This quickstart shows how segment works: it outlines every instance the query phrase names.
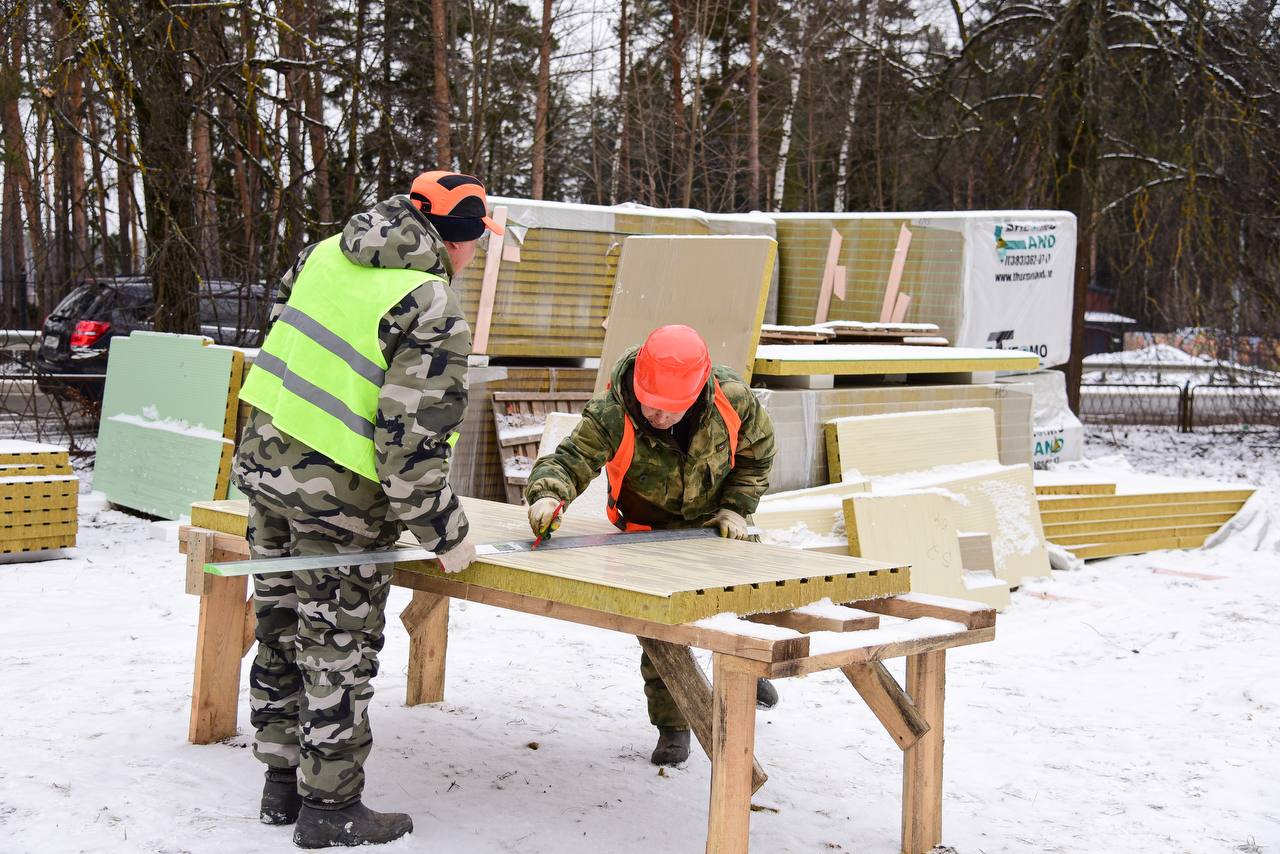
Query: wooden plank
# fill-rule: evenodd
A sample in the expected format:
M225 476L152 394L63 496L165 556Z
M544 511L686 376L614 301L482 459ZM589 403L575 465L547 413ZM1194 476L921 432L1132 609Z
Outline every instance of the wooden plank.
M205 744L235 736L241 662L244 646L247 577L223 577L209 576L200 602L189 736L189 741L194 744Z
M204 565L212 561L214 533L200 529L190 529L184 538L186 549L185 593L200 596L205 590L205 578Z
M693 625L670 626L641 619L610 614L590 609L562 604L542 599L478 587L450 580L397 569L393 581L396 585L479 603L644 637L649 637L762 662L789 661L807 656L809 648L809 638L803 635L785 638L752 636L747 634L731 633Z
M824 430L828 459L828 479L832 483L910 472L919 472L937 467L989 461L995 464L999 456L993 411L985 406L953 409L838 418L825 423Z
M713 700L712 767L706 854L746 854L748 848L756 702L756 677L737 669L731 657L718 653L713 656Z
M942 842L942 795L943 773L945 681L946 651L940 650L909 657L907 661L907 690L917 710L929 726L929 731L904 752L902 854L927 854Z
M753 622L790 628L803 633L818 631L846 632L875 629L879 626L879 615L843 606L829 606L819 610L810 610L799 608L783 612L757 614L744 618Z
M905 268L907 257L913 234L904 222L900 228L892 259L883 299L879 319L882 323L893 322L893 310L897 303L898 292Z
M867 494L850 497L844 501L845 528L851 555L911 565L911 592L972 600L1000 610L1009 605L1009 583L992 574L984 579L979 573L966 573L957 531L961 530L960 503L934 491L886 495Z
M919 637L909 622L883 628L873 635L875 640L860 646L855 644L846 648L820 652L801 659L776 663L751 662L749 666L754 667L759 675L769 678L785 678L816 673L852 665L868 663L987 642L995 638L995 627L970 630L958 627ZM842 638L852 642L856 641L858 633L851 633ZM898 635L897 639L881 639Z
M642 637L638 640L661 677L702 748L709 758L713 756L712 686L689 647L649 638ZM753 756L752 763L752 793L758 791L769 778Z
M620 258L595 390L602 391L609 380L610 369L628 348L639 345L653 329L666 324L685 324L697 330L708 343L714 363L727 365L749 381L773 272L776 243L769 237L721 236L689 236L669 237L644 236L626 238Z
M812 375L864 375L952 373L1035 370L1040 362L1038 356L1019 351L945 347L919 347L902 344L817 344L813 345L764 345L756 349L754 375L760 377L778 377Z
M843 240L842 236L838 230L832 229L828 243L826 261L823 268L821 282L819 288L819 295L814 318L814 323L824 323L828 318L832 294L836 286L835 279L839 256ZM842 284L841 291L845 290Z
M914 745L929 731L930 726L881 661L871 663L845 666L841 671L887 730L901 750L905 750Z
M910 594L878 599L874 599L849 603L850 607L909 620L921 617L929 617L961 623L970 629L994 628L996 617L995 609L972 602L939 597Z
M473 353L480 354L488 353L488 345L498 281L499 271L503 257L504 234L490 233L485 254L480 294L472 343ZM500 226L505 225L508 213L507 206L495 206L490 217Z
M410 706L443 701L444 697L448 632L449 598L419 590L415 590L410 604L401 615L401 621L410 635L406 704Z

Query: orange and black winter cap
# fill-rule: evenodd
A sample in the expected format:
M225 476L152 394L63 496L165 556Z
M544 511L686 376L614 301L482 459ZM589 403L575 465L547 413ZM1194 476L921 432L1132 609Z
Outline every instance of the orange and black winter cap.
M430 171L418 175L414 180L409 194L412 204L422 212L446 241L463 242L479 238L486 229L501 235L505 230L488 216L487 198L483 184L473 176L447 171Z

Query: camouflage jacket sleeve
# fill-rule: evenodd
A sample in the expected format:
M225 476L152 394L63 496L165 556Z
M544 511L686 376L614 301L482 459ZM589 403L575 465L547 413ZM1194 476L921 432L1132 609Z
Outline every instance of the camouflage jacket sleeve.
M284 309L291 292L293 284L316 244L311 244L303 249L298 255L293 265L282 275L276 296L268 317L269 325L274 323L282 313Z
M448 551L466 537L469 522L449 484L450 436L462 423L467 401L467 360L471 350L471 333L453 291L444 283L432 279L415 290L383 319L402 330L390 356L380 396L375 435L378 473L393 515L403 522L427 550ZM397 330L383 328L384 339Z
M770 416L744 383L735 378L726 382L722 378L722 387L742 420L734 466L726 478L721 495L721 506L735 511L745 517L755 511L760 499L768 489L768 477L776 451L773 425Z
M552 496L563 500L568 504L583 492L616 450L621 441L623 413L621 407L609 391L605 390L595 396L585 407L582 419L569 436L563 440L555 452L537 460L530 474L525 493L526 503L531 504L544 497Z

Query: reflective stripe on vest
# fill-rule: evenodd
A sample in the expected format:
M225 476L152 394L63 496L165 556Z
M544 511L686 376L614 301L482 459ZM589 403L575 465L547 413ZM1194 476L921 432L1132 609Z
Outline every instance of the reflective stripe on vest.
M379 395L387 366L382 354L378 327L383 316L413 290L429 281L447 281L439 276L415 270L372 268L351 263L341 251L339 235L315 245L293 285L287 303L269 332L240 392L240 399L269 414L277 428L367 479L378 481L374 435ZM450 444L456 442L456 433L449 437Z
M622 485L633 458L635 449L635 430L629 415L624 411L624 429L621 443L605 467L608 489L606 512L609 521L627 533L652 530L651 526L626 521L617 507ZM741 422L740 417L722 390L717 380L713 378L714 404L728 430L730 469L735 465Z

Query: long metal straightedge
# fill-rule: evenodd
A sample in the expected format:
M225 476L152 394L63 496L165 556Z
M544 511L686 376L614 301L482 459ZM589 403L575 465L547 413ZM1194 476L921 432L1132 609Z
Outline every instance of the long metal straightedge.
M419 548L395 548L340 554L288 557L206 564L205 573L224 576L267 575L306 570L318 570L352 565L402 563L438 559L435 552ZM717 536L716 528L690 528L628 533L590 535L547 539L537 548L539 552L637 543L712 538ZM533 551L533 540L476 545L477 558Z

